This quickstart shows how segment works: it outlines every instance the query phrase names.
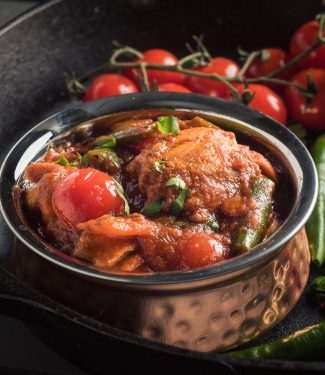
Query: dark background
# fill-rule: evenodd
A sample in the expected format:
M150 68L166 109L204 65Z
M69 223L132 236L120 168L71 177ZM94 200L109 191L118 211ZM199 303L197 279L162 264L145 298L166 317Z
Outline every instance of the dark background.
M21 374L38 374L47 373L67 375L80 375L85 373L68 362L43 343L22 321L12 316L9 312L8 315L0 314L0 374ZM0 1L0 28L14 18L43 1L20 1L8 0L6 1Z

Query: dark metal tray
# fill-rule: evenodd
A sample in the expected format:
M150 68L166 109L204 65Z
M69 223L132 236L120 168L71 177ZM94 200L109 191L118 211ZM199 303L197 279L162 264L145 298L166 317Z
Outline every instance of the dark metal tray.
M214 54L234 55L238 44L248 50L265 46L286 46L292 32L301 24L323 9L319 0L299 1L287 0L284 8L281 1L247 1L228 0L226 5L223 1L206 1L202 7L184 0L178 1L124 0L113 2L101 0L55 0L44 4L20 17L0 31L0 67L2 94L0 101L0 161L16 139L35 123L55 112L74 104L65 93L63 71L73 71L80 74L103 62L110 53L112 39L143 49L157 46L170 49L179 54L185 53L184 44L193 34L206 33L206 43ZM214 353L199 353L153 343L104 324L69 309L51 300L14 278L11 271L12 255L15 240L0 216L0 312L23 318L41 338L63 356L81 368L93 373L102 373L109 368L119 368L121 373L134 369L135 363L146 373L155 369L187 373L220 371L224 374L239 373L259 373L263 367L264 374L275 373L325 371L325 364L318 355L298 361L264 361L238 360ZM320 315L308 288L295 308L280 324L252 344L270 341L320 320ZM42 322L42 330L36 323ZM73 344L78 340L78 349Z

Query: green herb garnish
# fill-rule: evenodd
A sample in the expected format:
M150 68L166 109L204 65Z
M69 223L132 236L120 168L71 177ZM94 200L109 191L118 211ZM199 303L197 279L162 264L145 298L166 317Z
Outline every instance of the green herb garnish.
M97 146L103 148L112 148L116 146L116 139L113 137L98 137L100 138L96 138L93 143Z
M81 158L80 163L84 166L86 167L89 166L89 156L87 152L86 154L84 154Z
M218 222L214 220L212 220L205 222L204 225L210 228L212 231L217 232L219 231L220 227Z
M115 179L113 178L117 185L117 192L120 197L121 197L125 204L124 208L125 214L129 215L130 214L130 210L128 202L125 196L124 189L122 185Z
M152 169L160 173L163 173L162 167L168 160L168 158L162 158L164 159L160 159L156 161L152 164Z
M165 204L165 200L161 198L161 199L151 202L148 206L143 208L141 212L143 215L148 216L154 216L159 213Z
M187 199L189 192L189 190L185 188L181 192L173 203L171 209L171 214L174 216L179 216L179 215L183 209L186 198Z
M56 164L63 166L69 166L70 164L69 162L64 155L65 154L61 154L59 159L56 162Z
M180 131L179 126L177 119L177 117L173 116L160 116L159 118L158 116L157 126L158 130L162 133L167 134L179 134Z
M183 190L184 189L186 188L186 185L184 181L179 177L173 177L169 179L166 184L167 187L174 186L175 186Z

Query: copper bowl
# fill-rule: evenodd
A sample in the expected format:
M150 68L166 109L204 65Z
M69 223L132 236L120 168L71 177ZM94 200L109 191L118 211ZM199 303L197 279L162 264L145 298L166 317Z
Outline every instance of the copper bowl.
M299 299L308 279L310 259L309 248L304 226L313 209L317 193L317 177L314 164L306 148L295 135L282 125L265 116L242 105L200 95L171 93L127 95L109 98L81 105L54 115L33 128L15 144L5 159L0 174L0 207L2 215L17 238L18 244L15 251L15 271L21 278L53 298L88 315L147 338L167 344L200 351L224 351L251 340L272 327L285 317ZM263 151L283 172L283 181L280 187L286 191L286 212L285 219L279 230L250 252L212 266L194 270L136 275L116 273L94 268L80 261L49 249L36 238L21 221L13 205L11 190L27 165L44 153L49 141L79 124L83 127L91 126L96 121L109 122L112 116L125 117L133 116L143 110L152 115L166 111L170 114L198 114L226 129L234 131L239 139L248 140L252 147Z

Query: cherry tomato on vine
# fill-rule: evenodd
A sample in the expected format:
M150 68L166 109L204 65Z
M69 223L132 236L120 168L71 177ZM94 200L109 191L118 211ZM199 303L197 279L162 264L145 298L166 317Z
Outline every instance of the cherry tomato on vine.
M159 86L159 91L162 92L179 92L190 93L193 92L186 87L182 85L173 83L165 83L160 85Z
M185 265L190 268L196 268L210 265L216 263L225 259L225 255L223 249L222 244L214 238L205 233L197 233L190 237L185 243L180 251L181 257Z
M307 129L316 130L325 130L325 70L311 68L313 69L303 70L292 77L291 82L299 84L307 88L307 77L310 75L316 87L316 94L308 105L307 100L297 89L291 87L287 87L284 93L284 98L290 117L302 123Z
M316 41L318 32L319 22L315 20L314 21L310 21L302 25L293 35L290 42L290 51L292 56L296 56L305 50ZM298 64L302 69L311 68L325 68L325 45L322 45L315 50L309 54L302 60ZM324 34L325 38L325 31Z
M219 81L215 81L210 79L193 76L187 76L184 81L184 85L194 92L217 97L226 97L228 89L226 85ZM215 73L225 77L230 78L235 77L238 73L240 69L237 63L229 59L221 57L217 57L212 59L211 64L207 66L194 68L194 70L208 74Z
M271 117L285 126L287 119L287 111L284 103L280 96L275 92L268 87L258 84L249 84L249 90L253 97L248 106ZM235 86L242 95L246 87L242 84L236 84ZM228 99L230 96L228 93Z
M79 223L94 219L108 213L123 213L125 205L123 199L119 196L117 183L113 178L102 172L92 168L85 168L72 173L57 185L53 194L52 203L55 211L62 220L69 223L73 226Z
M143 53L142 61L152 64L167 65L165 66L173 65L177 65L178 61L177 57L169 51L162 49L149 49ZM151 69L147 69L147 73L149 82L152 83L155 79L158 84L171 83L181 84L184 79L184 75L180 73L158 70ZM124 74L138 84L138 80L134 73L135 70L139 75L140 71L138 68L131 69L126 69L123 73Z
M84 101L88 101L110 96L119 95L138 92L138 89L134 83L128 78L118 74L105 74L98 77L92 82L87 91L84 97Z
M254 78L262 76L266 76L277 70L287 64L291 59L289 54L285 50L277 48L266 48L262 50L261 55L254 59L247 70L245 76L248 78ZM275 77L281 79L286 80L290 78L297 70L295 66L293 66L281 74ZM269 87L279 92L283 92L284 86L282 85L271 83L264 83Z

